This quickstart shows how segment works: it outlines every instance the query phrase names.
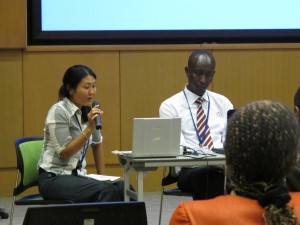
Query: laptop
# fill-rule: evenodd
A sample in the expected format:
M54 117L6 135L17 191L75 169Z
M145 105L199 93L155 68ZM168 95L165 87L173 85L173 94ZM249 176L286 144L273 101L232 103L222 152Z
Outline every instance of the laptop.
M180 145L181 123L181 118L133 118L133 135L132 156L130 156L134 158L161 157L175 157L180 155Z
M145 204L144 202L103 202L99 203L81 203L65 205L29 207L26 212L25 219L24 217L23 225L147 225L147 218Z
M229 111L228 109L227 116L227 122L237 110L238 109L230 109ZM225 148L213 148L212 151L219 154L225 154L224 149Z

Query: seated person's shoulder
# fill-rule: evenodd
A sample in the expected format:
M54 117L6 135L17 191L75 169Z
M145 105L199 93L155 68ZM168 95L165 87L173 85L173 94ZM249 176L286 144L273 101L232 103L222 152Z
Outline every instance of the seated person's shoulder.
M180 92L164 100L163 101L161 104L162 105L178 104L178 103L183 101L184 100L184 96L183 96L182 92Z

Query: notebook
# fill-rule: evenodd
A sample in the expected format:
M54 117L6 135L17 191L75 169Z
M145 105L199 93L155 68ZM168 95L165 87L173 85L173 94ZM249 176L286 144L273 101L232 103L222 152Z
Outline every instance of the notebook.
M133 118L133 133L132 158L158 157L175 157L180 155L180 145L181 123L181 118Z
M228 110L227 115L227 122L237 110L238 109L230 109L232 110ZM225 148L213 148L212 151L219 154L225 154L224 149Z

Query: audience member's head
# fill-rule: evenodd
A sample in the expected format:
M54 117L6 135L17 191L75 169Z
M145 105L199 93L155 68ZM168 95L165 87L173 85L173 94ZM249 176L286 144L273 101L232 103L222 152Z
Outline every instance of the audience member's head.
M294 112L297 119L300 124L300 88L299 86L294 96Z
M296 162L298 157L299 137L300 133L298 124L292 112L284 105L276 101L263 100L250 103L245 106L240 108L232 117L228 123L227 130L225 147L226 161L226 170L232 192L238 195L258 200L259 202L266 210L264 217L267 224L298 224L298 221L292 209L286 204L291 200L285 184L285 177Z

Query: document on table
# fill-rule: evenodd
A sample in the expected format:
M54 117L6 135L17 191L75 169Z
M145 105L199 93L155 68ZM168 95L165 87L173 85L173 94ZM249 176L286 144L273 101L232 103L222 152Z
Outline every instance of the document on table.
M111 151L112 153L113 154L122 156L125 155L131 155L132 153L132 151L126 151L115 150Z
M87 174L85 175L78 175L80 176L90 178L101 181L106 181L114 183L115 182L122 180L122 177L116 176L105 175L93 174Z

